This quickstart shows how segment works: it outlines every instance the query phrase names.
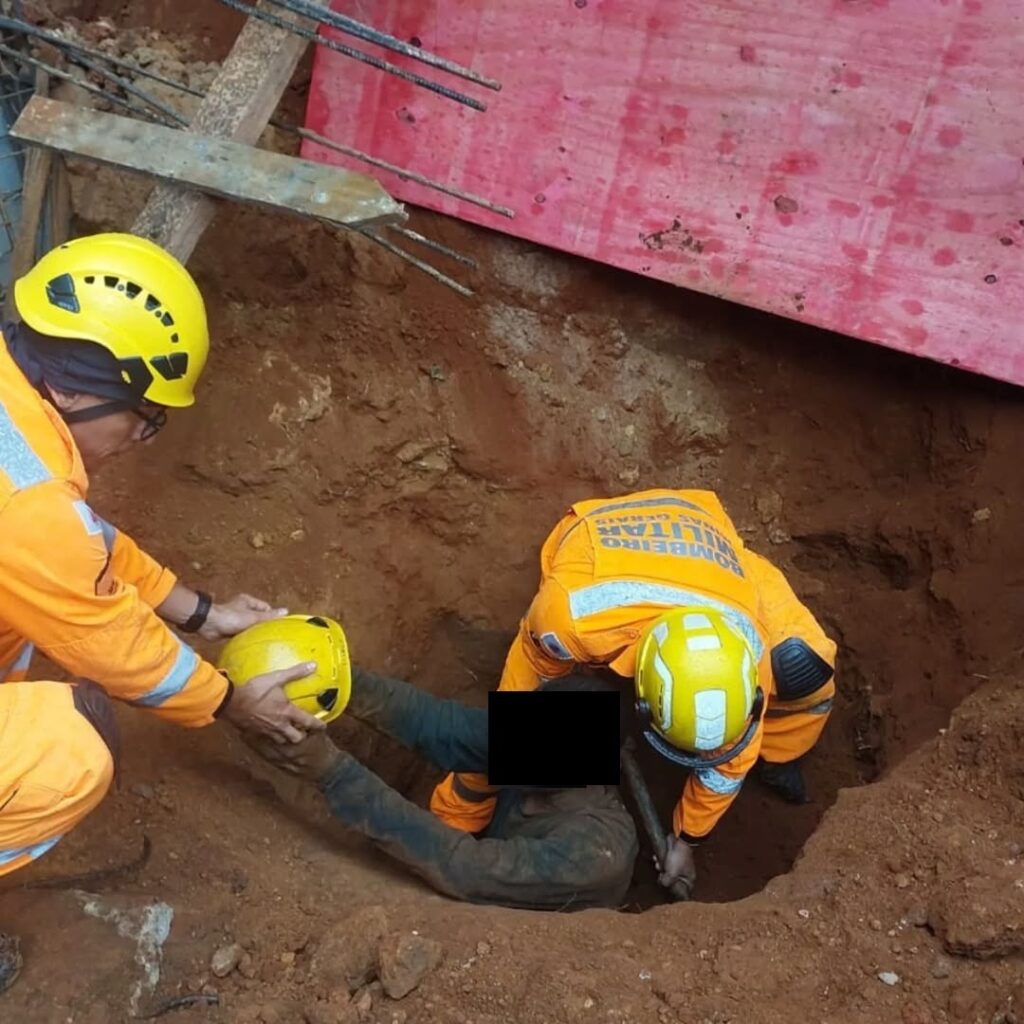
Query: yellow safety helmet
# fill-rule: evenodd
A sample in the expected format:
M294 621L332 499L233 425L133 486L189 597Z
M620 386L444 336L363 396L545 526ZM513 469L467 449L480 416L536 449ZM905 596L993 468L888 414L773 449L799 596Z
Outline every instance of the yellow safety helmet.
M259 675L291 667L307 661L317 662L317 671L309 677L285 684L284 693L294 705L325 722L331 722L345 710L351 695L351 668L347 641L343 630L336 621L324 617L297 614L267 621L248 628L228 641L221 651L216 665L235 686L242 686Z
M756 658L749 642L725 614L707 606L677 607L653 620L640 637L636 663L635 684L638 709L648 742L667 758L689 767L707 767L731 758L753 738L763 705L763 693L758 686ZM712 752L728 748L716 758Z
M145 238L125 233L103 233L72 240L49 251L14 286L14 303L20 317L32 330L49 337L88 341L105 348L118 360L125 382L138 388L141 397L164 407L186 407L194 404L194 387L207 361L209 337L204 301L194 280L181 263L167 251Z

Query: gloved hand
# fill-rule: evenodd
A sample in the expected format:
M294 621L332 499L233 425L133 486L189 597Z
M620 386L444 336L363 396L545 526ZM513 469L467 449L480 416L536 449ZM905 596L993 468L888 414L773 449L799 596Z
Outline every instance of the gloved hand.
M693 849L690 845L670 832L666 837L666 851L663 864L655 861L659 871L658 883L667 889L673 897L680 900L689 899L696 879L696 870Z
M326 776L342 753L325 732L312 733L298 743L281 744L266 736L250 732L243 732L242 737L248 745L267 761L287 773L315 782Z

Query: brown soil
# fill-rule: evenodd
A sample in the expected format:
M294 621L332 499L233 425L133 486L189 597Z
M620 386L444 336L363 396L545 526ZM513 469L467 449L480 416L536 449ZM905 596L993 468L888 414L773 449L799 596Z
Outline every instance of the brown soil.
M751 546L774 559L841 645L837 710L808 770L815 802L793 810L750 783L700 858L699 903L624 914L543 915L462 906L432 894L329 823L311 794L266 772L221 728L185 734L139 714L125 714L125 784L69 840L10 885L130 860L148 835L154 855L136 879L113 883L104 897L135 904L162 899L176 911L157 998L215 988L222 1003L180 1017L213 1022L572 1021L991 1021L1015 1012L1024 903L1021 749L1024 697L1016 684L1024 549L1016 514L1024 489L1016 462L1024 415L1018 391L420 213L414 226L480 259L476 299L464 300L351 238L320 227L225 206L191 263L209 301L216 346L198 410L175 419L154 448L94 480L94 504L189 579L225 596L240 589L343 620L358 661L465 700L482 701L536 581L538 544L573 500L660 485L717 489ZM127 1019L135 947L66 892L9 889L0 904L0 927L23 935L27 968L0 1008L0 1021L95 1024ZM368 930L349 917L374 904L385 909L389 928L441 941L443 962L401 1002L366 988L353 997L322 951L338 944L367 955ZM79 229L125 228L146 187L79 167L74 180ZM411 756L343 719L338 737L403 792L424 800L435 777ZM210 955L232 941L249 951L244 972L212 978ZM647 764L666 818L680 779L653 760ZM628 911L658 900L643 856Z

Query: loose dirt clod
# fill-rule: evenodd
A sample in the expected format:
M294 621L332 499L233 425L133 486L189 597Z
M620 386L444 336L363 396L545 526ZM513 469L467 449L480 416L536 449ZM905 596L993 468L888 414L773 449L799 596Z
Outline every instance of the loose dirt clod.
M372 981L377 975L379 965L378 948L389 927L388 916L380 905L371 905L334 924L320 937L316 951L313 956L311 971L319 986L331 991L344 985L349 992L353 992Z
M392 999L402 999L417 987L430 971L434 970L441 961L443 951L440 943L434 940L411 934L394 933L383 938L379 950L381 983L386 994Z

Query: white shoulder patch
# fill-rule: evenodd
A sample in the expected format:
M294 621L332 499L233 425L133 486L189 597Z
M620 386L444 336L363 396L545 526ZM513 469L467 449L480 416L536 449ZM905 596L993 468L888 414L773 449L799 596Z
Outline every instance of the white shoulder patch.
M73 502L74 508L82 520L88 535L100 535L103 531L103 526L102 522L85 501L80 500Z
M539 637L538 642L541 648L551 657L558 660L571 662L575 660L573 656L558 635L552 632L547 632Z

